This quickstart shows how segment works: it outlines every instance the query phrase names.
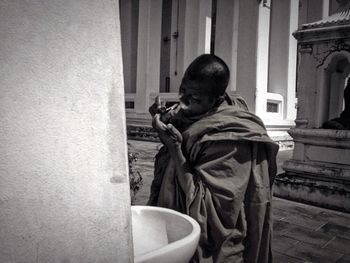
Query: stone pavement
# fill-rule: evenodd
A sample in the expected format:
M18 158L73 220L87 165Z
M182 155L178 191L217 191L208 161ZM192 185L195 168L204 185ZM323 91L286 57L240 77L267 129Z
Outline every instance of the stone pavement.
M339 263L350 262L350 214L334 211L274 197L273 201L274 209L274 233L273 250L275 263L288 263L315 262L328 263L335 262ZM131 145L138 154L138 160L135 164L143 178L143 187L136 196L135 204L144 205L147 201L150 186L153 176L153 165L154 157L161 143L143 141L129 140ZM291 158L292 151L280 151L277 162L279 167L279 172L283 171L280 167L284 160Z

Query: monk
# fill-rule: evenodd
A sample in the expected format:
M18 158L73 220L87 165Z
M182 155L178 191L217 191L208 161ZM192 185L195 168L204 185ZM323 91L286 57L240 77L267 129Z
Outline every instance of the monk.
M225 62L215 55L204 54L195 59L186 70L179 91L180 103L168 110L158 104L151 106L150 111L153 116L153 126L158 133L161 141L164 145L156 156L154 179L152 183L150 198L148 204L173 209L191 216L199 223L201 230L199 246L191 262L271 262L272 214L271 202L272 198L272 186L276 172L276 155L279 147L268 137L263 122L248 110L244 100L238 97L232 99L225 93L229 80L229 70Z

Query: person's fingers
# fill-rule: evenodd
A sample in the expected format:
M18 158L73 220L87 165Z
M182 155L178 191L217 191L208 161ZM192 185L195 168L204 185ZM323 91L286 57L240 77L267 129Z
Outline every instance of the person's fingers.
M153 117L152 124L153 128L157 129L156 130L165 132L167 130L167 126L160 120L160 114L155 114L154 119Z
M153 104L149 107L149 112L153 118L154 116L157 112L157 106L155 103Z
M182 136L179 130L175 128L172 124L169 124L165 127L167 127L167 129L171 134L171 135L179 140L182 140Z

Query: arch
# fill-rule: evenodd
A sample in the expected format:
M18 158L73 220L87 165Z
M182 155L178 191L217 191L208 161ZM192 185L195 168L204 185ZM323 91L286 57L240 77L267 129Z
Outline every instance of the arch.
M350 73L350 52L346 51L339 51L331 54L326 58L322 66L318 69L317 76L321 76L318 79L317 95L316 102L317 100L316 113L316 127L321 127L323 123L331 119L339 116L342 110L343 104L343 93L346 81Z

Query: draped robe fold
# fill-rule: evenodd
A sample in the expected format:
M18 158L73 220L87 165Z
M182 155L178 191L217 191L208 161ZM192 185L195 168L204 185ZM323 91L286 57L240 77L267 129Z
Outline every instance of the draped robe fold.
M191 173L177 174L175 167L166 147L162 147L156 157L154 179L152 183L149 204L173 209L189 215L201 225L201 234L198 248L192 262L271 262L272 214L271 200L272 196L272 186L276 172L276 156L279 146L269 138L262 122L258 117L236 105L224 104L203 116L189 120L182 117L174 120L174 124L183 134L182 150L191 169Z

